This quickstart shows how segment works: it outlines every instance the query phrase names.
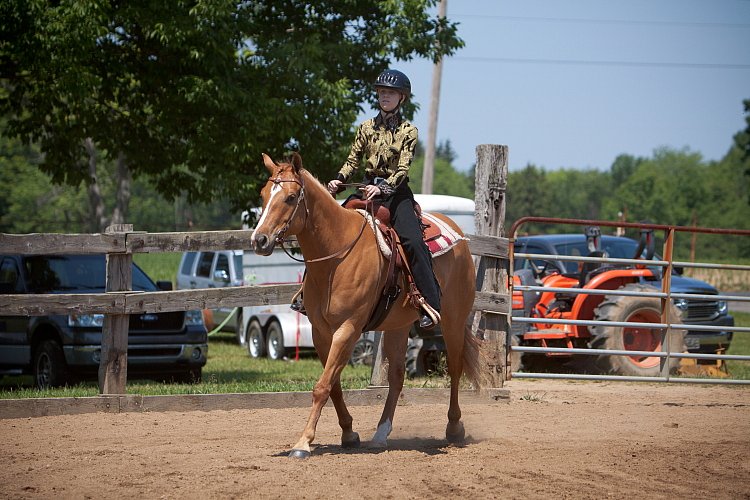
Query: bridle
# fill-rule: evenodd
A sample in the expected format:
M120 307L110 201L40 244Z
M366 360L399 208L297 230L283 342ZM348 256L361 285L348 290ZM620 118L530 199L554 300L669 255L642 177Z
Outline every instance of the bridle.
M284 237L296 215L302 202L305 201L305 222L302 227L306 224L309 213L305 198L305 189L304 182L295 178L289 179L281 179L277 174L277 178L269 178L269 181L276 185L281 187L281 183L295 183L300 186L300 190L295 207L291 215L283 225L280 231L277 232L274 240L276 244L281 244L282 248L286 251L284 244Z
M281 179L277 174L277 178L269 178L269 181L279 186L283 183L297 183L300 187L300 192L294 210L282 227L276 234L274 240L276 244L279 244L286 254L292 259L298 262L310 263L328 260L336 257L350 250L356 243L362 234L367 223L367 219L363 216L363 223L357 235L351 243L341 250L327 256L313 259L300 259L291 254L285 245L285 239L284 237L296 215L302 202L304 201L305 209L305 220L303 224L303 229L306 224L309 214L309 209L306 202L304 181L302 177L289 179Z

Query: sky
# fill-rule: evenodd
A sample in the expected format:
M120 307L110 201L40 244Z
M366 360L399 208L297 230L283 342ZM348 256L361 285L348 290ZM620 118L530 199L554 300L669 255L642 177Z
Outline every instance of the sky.
M657 148L666 147L700 153L705 160L720 160L731 147L733 135L746 126L742 101L750 98L750 0L447 0L447 18L459 24L459 34L466 46L443 62L437 132L438 143L448 141L458 156L453 167L466 172L476 161L477 144L503 144L509 146L509 167L513 172L531 164L547 169L570 168L607 170L619 154L650 157ZM415 101L421 106L414 119L423 144L427 137L433 62L419 59L391 65L410 76ZM374 115L368 108L359 119Z

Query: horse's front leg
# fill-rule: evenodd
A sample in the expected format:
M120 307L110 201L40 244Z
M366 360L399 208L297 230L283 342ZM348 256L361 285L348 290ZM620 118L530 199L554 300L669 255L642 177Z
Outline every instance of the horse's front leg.
M403 387L405 372L405 359L408 337L409 327L401 331L391 331L383 333L383 352L388 360L388 375L389 391L377 429L370 443L374 447L386 447L388 435L391 431L396 406Z
M331 342L329 337L327 343L318 332L314 332L314 338L319 357L324 365L324 370L313 389L313 400L310 414L305 428L300 438L290 453L290 457L301 458L308 458L311 453L311 444L315 437L316 426L322 410L330 396L337 411L342 432L342 446L358 446L360 437L352 429L353 420L343 400L343 395L340 383L340 374L345 367L356 339L354 330L350 325L343 325L338 329Z

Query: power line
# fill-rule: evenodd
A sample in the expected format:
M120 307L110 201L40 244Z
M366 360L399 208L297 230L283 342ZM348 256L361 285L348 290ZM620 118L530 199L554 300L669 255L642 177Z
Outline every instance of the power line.
M628 20L606 19L574 18L539 17L525 16L490 15L469 14L452 14L450 18L468 18L497 19L513 21L537 22L572 23L605 24L640 25L685 27L716 28L736 28L745 29L750 28L750 23L701 22L661 21Z
M663 62L618 61L612 60L586 60L564 59L524 58L494 57L484 57L459 56L449 58L449 60L472 62L495 62L537 64L576 65L602 66L645 67L670 68L713 69L739 69L741 70L750 69L750 64L716 63L685 63Z

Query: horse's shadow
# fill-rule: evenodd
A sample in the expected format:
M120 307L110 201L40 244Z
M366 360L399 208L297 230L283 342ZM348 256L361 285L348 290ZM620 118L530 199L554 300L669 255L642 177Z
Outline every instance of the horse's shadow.
M412 438L388 439L388 447L371 447L368 442L363 442L359 447L353 448L332 444L321 444L312 446L312 452L313 456L330 455L353 455L370 454L375 455L390 451L415 451L420 452L427 456L437 456L447 454L449 448L462 448L479 441L477 441L468 436L462 443L449 443L445 439L431 438ZM288 456L291 450L287 450L273 455L274 456Z

